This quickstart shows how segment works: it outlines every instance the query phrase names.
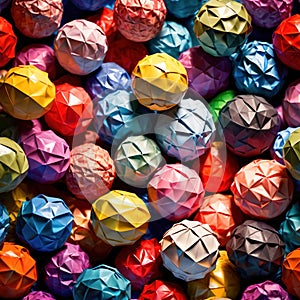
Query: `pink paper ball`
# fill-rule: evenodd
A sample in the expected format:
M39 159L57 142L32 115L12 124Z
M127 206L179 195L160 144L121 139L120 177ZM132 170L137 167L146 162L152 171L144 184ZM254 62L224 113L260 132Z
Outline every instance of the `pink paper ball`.
M300 125L300 79L297 80L290 84L286 90L285 95L283 101L283 115L286 122L290 127L299 127Z
M54 296L46 292L40 291L32 291L24 297L23 296L22 300L55 300Z

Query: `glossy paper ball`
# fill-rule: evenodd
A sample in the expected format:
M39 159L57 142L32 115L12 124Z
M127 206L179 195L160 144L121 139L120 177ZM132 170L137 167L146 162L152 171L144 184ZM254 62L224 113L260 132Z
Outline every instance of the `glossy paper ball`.
M85 11L96 11L104 7L108 1L106 0L87 0L83 1L79 0L71 0L71 3L75 5L78 9Z
M0 204L0 243L2 243L6 237L7 235L10 223L10 219L8 211L5 206L1 202Z
M167 231L160 242L161 246L161 254L163 261L163 265L176 277L188 282L194 280L203 278L216 267L216 263L219 253L218 249L219 245L218 241L208 224L202 224L197 221L184 220L172 226L172 228Z
M54 295L53 297L50 293L41 291L32 291L24 297L23 296L22 300L55 300Z
M163 0L150 1L148 0L141 0L137 2L134 0L116 0L114 7L114 19L117 25L118 29L124 37L130 40L137 42L144 42L149 40L156 36L160 31L162 29L163 23L166 17L167 10Z
M180 19L185 18L192 16L194 16L196 12L200 9L203 4L203 0L165 0L165 2L168 12L169 13Z
M44 252L49 252L54 251L62 247L70 235L72 228L73 216L69 209L63 200L58 198L50 197L41 194L28 201L24 201L18 216L16 230L18 237L23 241L30 245L31 248L37 251Z
M31 120L39 118L49 111L52 105L52 103L55 97L55 86L49 79L47 73L42 71L36 67L31 65L25 65L27 66L22 66L11 68L2 79L3 82L0 86L0 103L3 108L3 110L15 118L25 120Z
M61 66L69 72L78 75L86 75L96 70L101 66L107 51L107 40L105 35L101 28L96 24L83 19L77 19L65 24L60 30L59 30L54 43L55 54Z
M133 244L146 233L148 226L148 222L150 219L150 214L146 205L136 194L118 190L114 190L97 199L93 204L93 209L91 218L94 230L97 236L107 243L113 246L118 246L131 245ZM138 213L138 220L137 217L137 211Z
M236 1L224 0L211 0L201 7L196 16L194 24L194 30L197 37L203 50L214 56L229 56L237 50L239 46L243 44L252 30L251 22L251 18L244 6Z
M300 80L296 80L289 85L285 92L285 94L282 104L283 102L283 115L285 120L288 125L292 127L296 127L300 126L300 119L299 115L300 111Z
M63 11L63 4L61 0L12 0L11 14L15 25L21 33L28 37L37 39L47 37L53 34L59 27L62 19Z

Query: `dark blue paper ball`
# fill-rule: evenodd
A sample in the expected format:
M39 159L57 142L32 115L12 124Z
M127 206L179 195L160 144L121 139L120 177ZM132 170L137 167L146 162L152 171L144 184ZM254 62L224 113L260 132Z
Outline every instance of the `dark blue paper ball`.
M9 214L5 206L1 203L0 204L0 243L2 243L7 235L10 222Z

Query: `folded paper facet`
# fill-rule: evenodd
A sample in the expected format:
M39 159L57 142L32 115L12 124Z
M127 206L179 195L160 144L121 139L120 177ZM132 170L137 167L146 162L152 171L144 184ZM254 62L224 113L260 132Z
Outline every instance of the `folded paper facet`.
M4 204L0 203L0 243L2 243L6 237L7 235L10 223L10 219L8 211Z
M203 3L203 0L165 0L165 2L168 12L169 13L177 18L181 19L182 18L186 18L194 15L201 7Z
M36 299L43 300L55 300L54 295L53 297L50 293L42 291L32 291L24 297L23 296L22 300L38 300Z
M285 95L282 103L283 105L283 115L288 126L295 127L299 127L300 125L300 119L299 115L300 111L300 80L297 80L293 82L286 88Z

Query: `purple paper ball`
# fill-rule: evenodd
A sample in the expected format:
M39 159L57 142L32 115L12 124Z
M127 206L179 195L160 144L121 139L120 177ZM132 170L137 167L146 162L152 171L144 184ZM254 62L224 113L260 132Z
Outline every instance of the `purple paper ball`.
M33 291L29 293L29 294L22 298L22 300L55 300L55 298L49 293L41 291Z

